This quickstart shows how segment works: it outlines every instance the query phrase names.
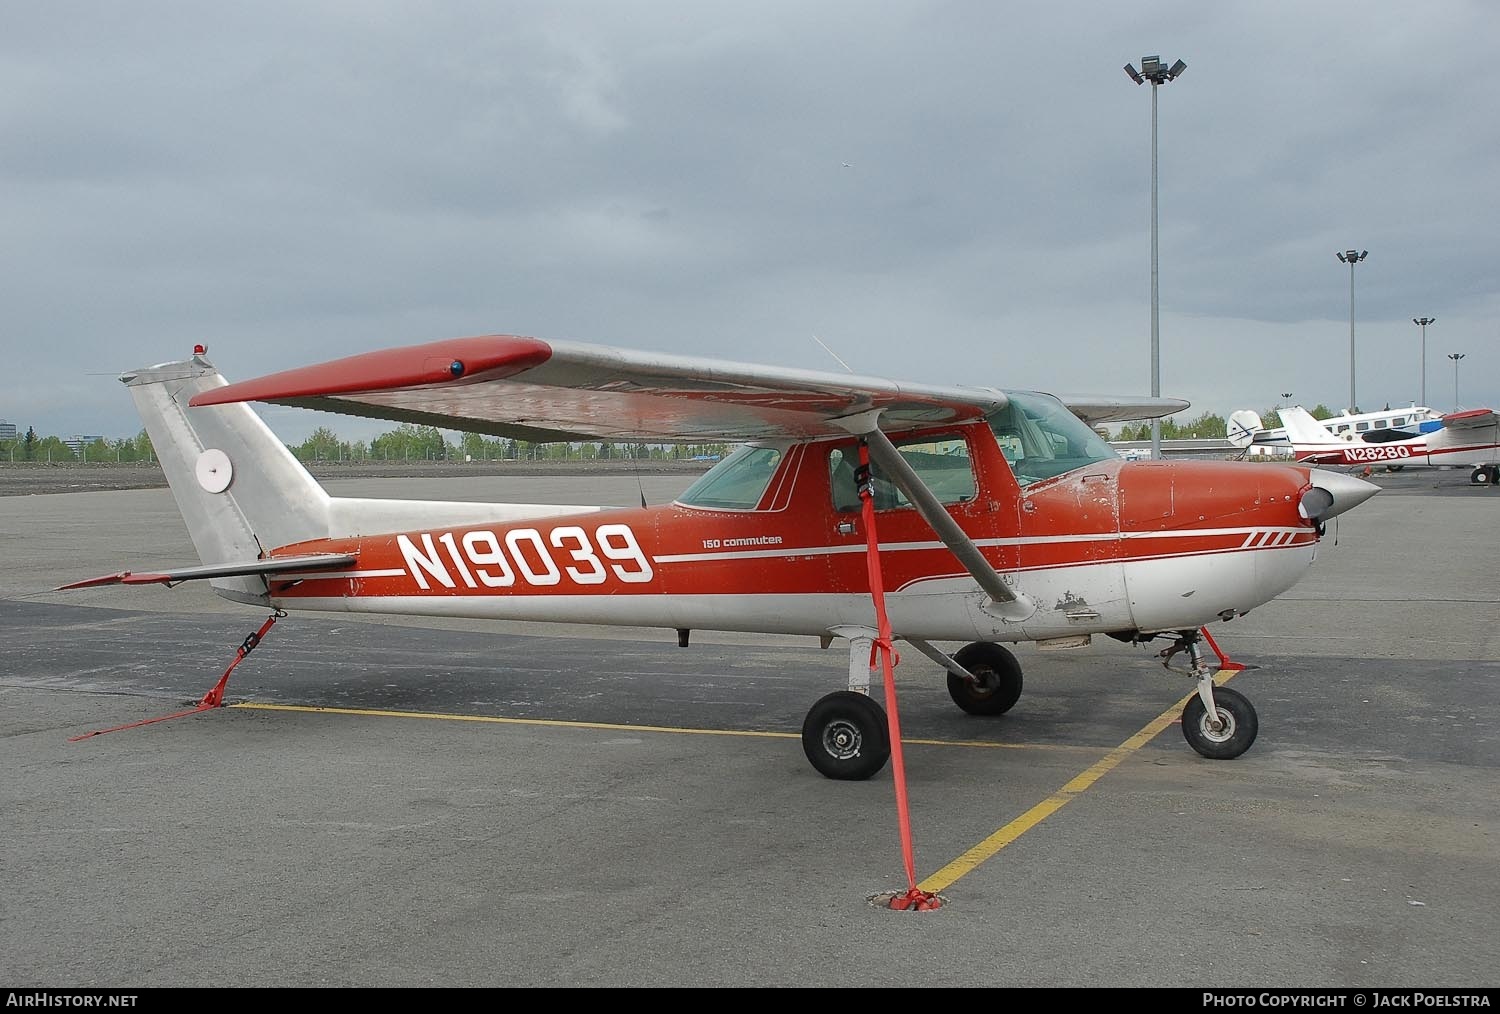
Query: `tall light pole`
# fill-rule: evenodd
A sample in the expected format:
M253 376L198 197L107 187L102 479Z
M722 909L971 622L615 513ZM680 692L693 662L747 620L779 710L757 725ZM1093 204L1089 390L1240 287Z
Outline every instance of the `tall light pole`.
M1427 325L1435 322L1435 318L1429 317L1413 318L1413 323L1418 325L1421 329L1421 398L1420 405L1427 406L1427 402L1425 390L1425 329Z
M1448 354L1448 358L1454 361L1454 412L1458 411L1459 407L1458 390L1458 361L1465 357L1465 354Z
M1338 260L1349 263L1350 271L1350 382L1349 413L1357 413L1356 385L1355 380L1355 323L1354 300L1354 265L1365 259L1368 252L1351 249L1337 253Z
M1140 72L1128 62L1123 69L1136 84L1151 83L1151 317L1151 397L1160 397L1159 339L1158 247L1158 86L1178 78L1186 69L1186 63L1179 59L1168 68L1163 65L1159 56L1143 56ZM1151 422L1152 460L1160 460L1160 419L1155 417Z

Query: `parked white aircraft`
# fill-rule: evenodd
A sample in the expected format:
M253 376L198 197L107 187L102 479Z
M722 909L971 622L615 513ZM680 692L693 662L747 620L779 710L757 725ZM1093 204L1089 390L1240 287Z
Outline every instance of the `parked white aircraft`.
M1412 466L1472 466L1470 480L1472 484L1489 485L1500 483L1500 418L1494 410L1481 408L1442 415L1437 428L1417 433L1389 428L1357 432L1352 440L1332 433L1299 405L1280 411L1295 459L1300 463L1334 465L1385 465L1392 468Z
M1441 427L1443 414L1428 407L1413 404L1407 407L1366 413L1351 413L1345 409L1340 415L1316 421L1334 436L1346 441L1365 441L1365 434L1393 430L1412 435L1430 432ZM1227 428L1228 440L1237 447L1265 453L1293 453L1286 426L1267 428L1258 413L1251 410L1237 410L1230 415ZM1382 436L1375 439L1386 440L1390 436Z

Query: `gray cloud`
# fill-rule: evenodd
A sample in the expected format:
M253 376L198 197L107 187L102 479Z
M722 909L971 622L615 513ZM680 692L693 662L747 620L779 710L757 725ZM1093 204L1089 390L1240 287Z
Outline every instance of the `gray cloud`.
M377 348L482 332L522 333L785 365L834 367L814 333L860 371L919 380L1126 394L1148 393L1150 96L1121 70L1148 52L1188 62L1187 74L1160 89L1160 276L1163 391L1211 411L1269 407L1281 391L1336 407L1348 397L1348 272L1335 250L1369 249L1355 276L1360 400L1368 407L1418 398L1417 315L1429 315L1428 401L1452 403L1451 351L1465 351L1459 397L1468 405L1500 403L1496 366L1495 184L1500 11L1451 0L1422 7L1278 3L1100 5L663 3L60 4L13 7L0 17L0 203L6 225L0 286L5 308L0 417L53 433L132 434L139 426L113 373L182 355L201 340L232 379ZM267 409L274 428L292 441L326 419Z

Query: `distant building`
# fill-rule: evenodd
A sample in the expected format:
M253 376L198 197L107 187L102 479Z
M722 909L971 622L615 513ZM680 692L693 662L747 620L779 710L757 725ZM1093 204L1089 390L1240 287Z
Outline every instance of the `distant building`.
M16 439L18 435L17 424L7 422L0 419L0 441L7 441Z
M82 449L87 445L103 439L102 435L76 435L62 442L71 449L74 454L82 455Z

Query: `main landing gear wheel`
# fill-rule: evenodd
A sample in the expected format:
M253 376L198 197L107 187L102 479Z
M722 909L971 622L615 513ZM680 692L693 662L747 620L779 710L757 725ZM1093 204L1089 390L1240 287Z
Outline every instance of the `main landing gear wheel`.
M1474 469L1470 478L1471 485L1494 485L1500 481L1500 467L1494 466L1481 466Z
M1232 759L1241 755L1253 744L1258 732L1258 716L1247 698L1233 690L1222 687L1214 687L1212 692L1219 721L1217 729L1211 721L1201 697L1195 693L1188 701L1183 710L1181 721L1184 737L1193 749L1207 759Z
M951 672L947 677L947 685L951 697L960 708L969 714L989 716L1004 714L1014 706L1022 691L1022 675L1019 663L1009 650L998 644L986 642L976 642L963 647L954 656L954 660L979 679L978 685Z
M806 755L814 767L828 778L842 780L867 780L881 770L890 757L889 727L884 709L867 695L845 690L831 693L821 699L810 709L802 727L802 741Z

